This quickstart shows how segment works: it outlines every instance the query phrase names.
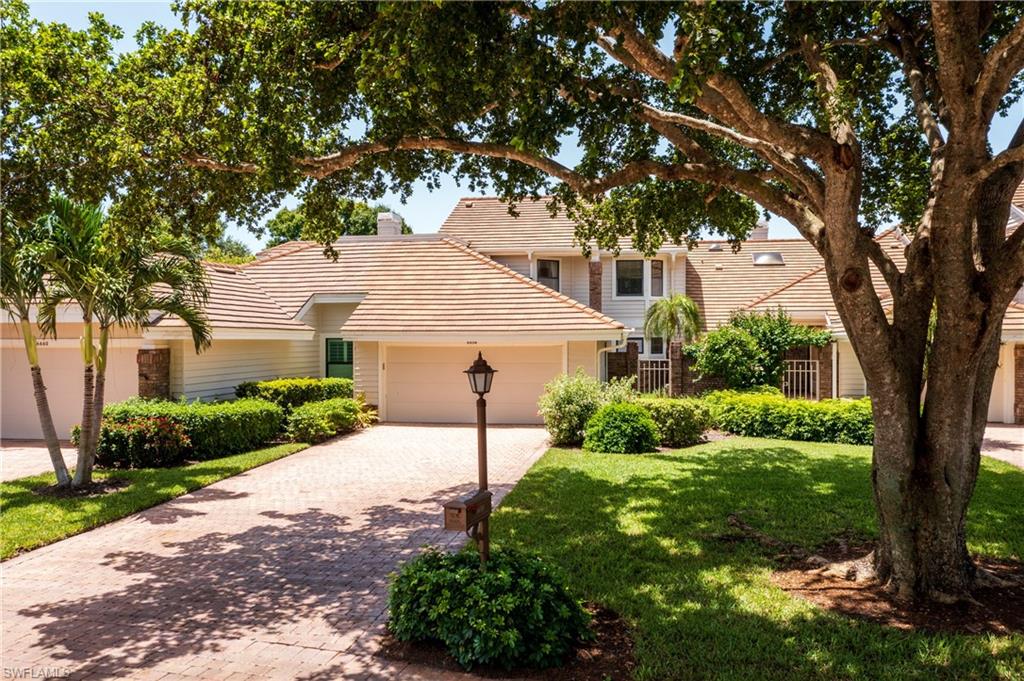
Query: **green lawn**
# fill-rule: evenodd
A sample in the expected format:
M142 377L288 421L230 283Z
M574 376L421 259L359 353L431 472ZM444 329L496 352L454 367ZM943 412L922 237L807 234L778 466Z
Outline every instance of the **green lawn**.
M305 448L306 444L284 444L276 446L179 467L107 472L97 470L94 479L113 477L128 479L131 483L123 489L97 497L59 498L41 496L33 490L56 483L55 475L51 473L0 483L0 559L6 559L20 551L44 545L118 519L226 478L291 454Z
M562 566L579 596L617 610L635 626L638 679L886 679L891 678L1024 679L1024 637L971 636L910 633L832 615L788 595L767 582L774 565L768 552L752 541L725 542L715 536L732 532L725 520L734 511L753 526L774 537L812 548L840 534L868 539L876 534L869 477L870 448L865 447L736 438L678 451L636 456L590 454L575 450L551 449L529 472L501 505L492 523L496 544L536 551ZM970 514L968 533L971 551L994 556L1024 558L1024 471L985 458Z

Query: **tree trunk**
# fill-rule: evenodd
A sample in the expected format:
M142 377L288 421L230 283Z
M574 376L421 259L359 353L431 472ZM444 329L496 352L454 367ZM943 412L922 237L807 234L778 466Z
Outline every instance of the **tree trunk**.
M969 599L977 573L966 546L966 513L976 484L987 413L999 346L999 336L993 333L972 356L963 357L953 366L942 358L952 356L948 348L959 346L958 339L942 339L945 347L933 353L924 409L920 411L918 397L905 391L884 391L872 395L875 429L872 475L880 535L875 557L876 576L900 599L951 602Z
M102 414L105 400L105 374L107 362L108 330L104 328L100 332L100 341L98 351L95 358L95 382L93 394L93 422L90 446L90 455L88 459L88 469L87 473L90 479L94 465L101 429Z
M56 432L46 393L46 389L41 373L41 369L37 364L30 367L36 404L42 431L56 476L58 486L66 487L70 484L71 479L62 455L59 439Z
M94 370L93 366L90 362L84 367L83 408L77 462L73 483L73 487L78 487L91 483L92 463L91 447L93 426Z
M23 318L20 322L24 344L32 378L33 389L43 437L47 447L56 476L58 486L67 487L71 481L70 476L63 458L58 437L55 429L38 358L38 351L35 339L29 319Z

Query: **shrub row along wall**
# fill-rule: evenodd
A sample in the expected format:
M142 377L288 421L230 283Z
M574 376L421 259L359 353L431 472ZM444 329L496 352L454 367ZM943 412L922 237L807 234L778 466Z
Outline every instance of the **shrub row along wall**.
M272 402L280 406L287 412L302 404L337 398L353 398L354 380L346 378L280 378L266 381L240 383L235 390L236 396L240 398L258 398Z
M818 401L787 399L776 391L761 393L718 391L703 396L717 428L733 434L766 438L868 445L872 444L874 432L870 400L866 398L855 400L839 400L833 399Z
M137 398L106 406L103 413L103 428L101 432L101 449L105 430L111 429L112 424L133 422L142 419L160 419L180 425L188 439L185 458L201 460L220 457L252 450L266 443L280 433L284 419L284 410L274 403L257 399L242 399L230 402L210 403L192 403L146 400Z

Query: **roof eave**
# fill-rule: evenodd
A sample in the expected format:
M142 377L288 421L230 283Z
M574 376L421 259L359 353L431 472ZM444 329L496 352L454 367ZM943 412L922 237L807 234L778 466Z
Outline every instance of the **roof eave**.
M283 329L279 328L254 328L216 327L212 328L211 337L213 341L224 340L313 340L316 332L310 328ZM191 331L186 327L157 327L148 327L144 331L142 337L150 340L192 340Z

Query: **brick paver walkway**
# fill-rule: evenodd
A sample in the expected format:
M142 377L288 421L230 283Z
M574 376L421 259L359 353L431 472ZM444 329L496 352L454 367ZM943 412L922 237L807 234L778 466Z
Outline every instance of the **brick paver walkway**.
M76 678L231 679L447 678L372 657L385 620L387 574L427 544L454 546L466 538L441 531L440 502L475 487L476 435L472 427L381 425L349 437L312 448L122 520L10 560L2 565L3 678L52 676ZM508 491L542 451L547 436L540 428L493 428L489 430L490 476L497 497Z
M31 440L3 440L0 444L0 480L6 481L39 474L53 470L49 454L45 446L41 441ZM65 463L69 469L75 468L76 460L76 450L69 443L63 442L61 449Z

